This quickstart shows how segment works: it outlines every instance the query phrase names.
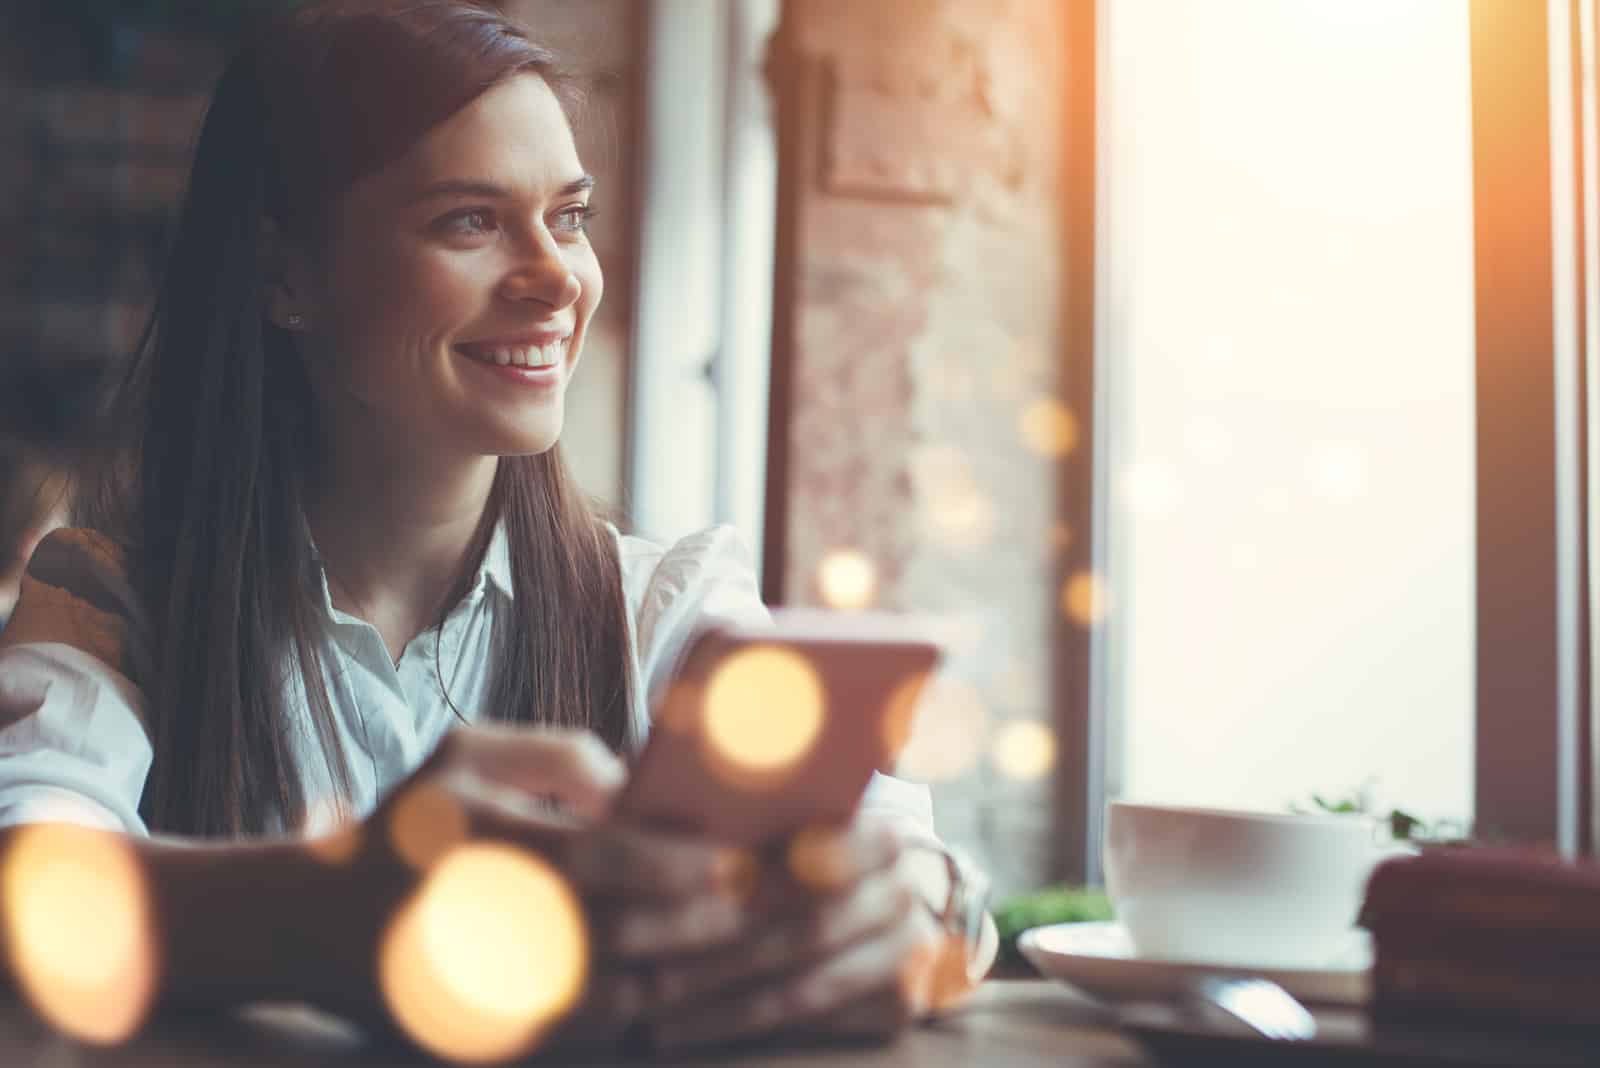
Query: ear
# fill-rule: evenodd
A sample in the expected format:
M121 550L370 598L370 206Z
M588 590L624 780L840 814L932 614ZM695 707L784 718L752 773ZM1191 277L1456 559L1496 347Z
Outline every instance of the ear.
M259 266L262 283L262 299L265 317L280 328L294 332L305 331L310 319L310 295L304 266L280 224L270 217L263 217L260 225L259 244Z

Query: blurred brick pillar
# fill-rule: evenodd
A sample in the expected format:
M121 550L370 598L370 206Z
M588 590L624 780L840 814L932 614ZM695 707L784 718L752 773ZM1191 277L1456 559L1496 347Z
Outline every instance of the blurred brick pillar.
M864 552L879 568L879 606L963 613L974 623L950 675L974 688L988 725L934 789L942 830L984 857L1003 892L1038 884L1052 865L1049 777L1020 782L1000 773L988 747L1009 722L1050 722L1050 655L1056 607L1056 555L1068 535L1056 520L1057 461L1024 442L1023 411L1057 396L1060 360L1062 239L1061 169L1066 16L1060 0L789 0L770 64L783 130L771 501L766 589L770 600L818 603L817 567L828 552L846 547Z

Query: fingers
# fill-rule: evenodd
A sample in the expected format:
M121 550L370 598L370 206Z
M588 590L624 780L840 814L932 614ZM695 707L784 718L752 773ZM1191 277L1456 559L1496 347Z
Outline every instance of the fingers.
M607 916L603 908L595 920L596 950L625 964L668 957L707 953L748 936L753 916L743 903L729 896L718 894L703 894L678 902L637 906L616 910Z
M887 873L868 878L853 895L829 899L798 914L767 916L764 932L744 939L736 952L661 964L657 975L656 988L647 1011L656 1016L682 1004L785 972L793 972L895 926L917 905L913 893ZM748 916L747 925L762 921Z
M922 1011L927 966L942 945L937 926L923 910L913 909L902 922L784 980L695 1005L649 1024L652 1045L667 1050L732 1041L792 1028L800 1021L810 1021L805 1032L820 1036L833 1014L877 1002L894 1006L893 1021L899 1027ZM843 1021L860 1028L862 1021L847 1013ZM881 1004L873 1018L884 1020Z
M589 731L546 728L534 729L501 725L476 725L452 731L453 759L478 776L496 784L534 795L554 795L585 818L596 819L604 813L626 777L625 764Z
M569 837L561 844L559 862L570 878L586 892L628 898L665 899L686 898L709 892L735 898L748 876L750 861L741 851L711 844L698 838L603 825Z

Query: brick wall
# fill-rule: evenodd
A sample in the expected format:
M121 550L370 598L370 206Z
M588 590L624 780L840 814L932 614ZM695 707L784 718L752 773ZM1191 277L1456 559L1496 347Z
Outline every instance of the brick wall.
M69 404L54 412L55 400L94 381L95 371L128 353L142 329L209 89L227 53L227 42L161 32L129 30L114 42L47 18L25 3L0 13L0 282L0 367L13 402L26 390L46 403L0 403L0 427L30 438L65 433ZM591 104L579 128L580 150L599 180L594 238L607 272L607 295L589 339L583 369L571 389L565 447L582 483L593 493L615 501L621 490L624 386L631 324L633 124L639 45L639 9L627 0L516 0L513 6L540 39L559 50L590 88Z
M876 565L882 607L959 613L972 622L949 674L957 682L922 714L944 722L944 741L921 767L936 779L936 812L944 833L984 858L1002 893L1039 884L1053 869L1049 776L1019 781L1000 772L989 746L1013 722L1050 723L1051 653L1058 601L1053 577L1066 534L1057 523L1054 407L1059 381L1062 206L1060 197L1065 24L1058 0L876 0L790 0L771 68L785 117L786 184L782 209L787 237L780 252L779 379L786 419L776 491L783 494L779 587L788 602L820 601L819 566L834 549L858 549ZM1021 429L1030 410L1033 446Z

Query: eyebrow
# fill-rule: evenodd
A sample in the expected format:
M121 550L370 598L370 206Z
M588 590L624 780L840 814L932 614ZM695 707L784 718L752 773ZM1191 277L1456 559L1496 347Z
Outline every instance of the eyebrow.
M446 179L429 184L415 198L416 202L444 196L470 196L494 199L505 199L514 196L510 190L493 182L471 179ZM592 174L586 174L561 186L556 196L569 196L592 189L597 182Z

